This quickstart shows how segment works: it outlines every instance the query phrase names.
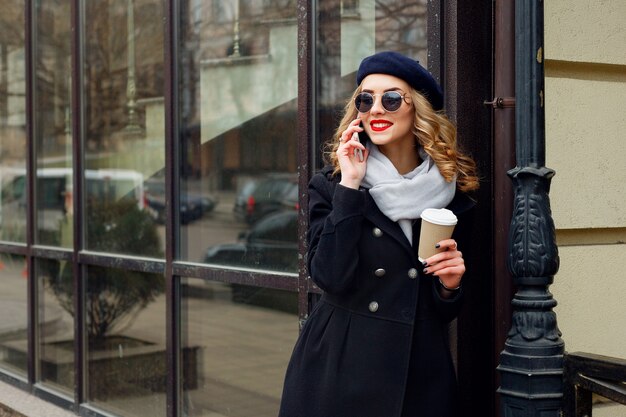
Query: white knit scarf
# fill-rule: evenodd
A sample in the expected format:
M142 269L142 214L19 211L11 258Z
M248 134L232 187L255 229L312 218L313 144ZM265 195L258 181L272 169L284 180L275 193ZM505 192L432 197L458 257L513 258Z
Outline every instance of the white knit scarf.
M392 162L379 150L377 146L369 142L367 146L369 150L366 173L362 183L365 188L369 188L370 194L381 212L394 221L398 223L408 240L412 244L412 225L414 220L419 218L423 210L427 208L442 208L447 206L452 200L455 194L456 180L448 182L443 178L431 157L420 147L418 151L423 162L410 172L404 175L399 174Z

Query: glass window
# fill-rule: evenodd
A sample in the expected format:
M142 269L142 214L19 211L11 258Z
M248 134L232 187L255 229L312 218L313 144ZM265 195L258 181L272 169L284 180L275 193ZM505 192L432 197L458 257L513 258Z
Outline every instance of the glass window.
M166 380L167 376L165 342L165 281L163 276L126 270L90 266L87 270L85 313L86 312L88 400L99 407L115 414L145 417L164 417L166 413Z
M84 40L84 90L85 168L86 246L91 250L161 258L164 251L164 226L159 222L163 217L164 199L163 194L147 193L148 185L163 183L164 151L163 23L164 17L163 2L155 0L106 0L97 2L85 1ZM135 237L132 242L127 240L128 235Z
M182 282L183 295L182 304L182 359L183 415L191 417L217 416L256 417L275 417L278 413L285 371L298 333L297 308L297 294L278 290L184 278Z
M26 148L26 106L25 93L26 89L24 33L25 22L24 17L24 2L16 0L2 1L2 13L0 13L0 240L20 242L26 242L26 190L25 186Z
M187 0L181 3L182 30L179 59L181 82L179 86L182 152L180 213L181 233L180 258L191 261L285 272L297 273L297 250L282 251L280 256L273 255L275 245L254 246L247 237L251 235L257 223L270 214L296 212L292 191L295 186L297 202L297 63L297 35L296 2L285 0L224 0L204 2ZM276 227L274 240L282 242L284 233L293 233L289 240L293 247L297 247L295 229L283 230Z
M37 223L36 228L36 242L45 245L72 247L73 241L72 205L73 185L72 159L71 80L71 51L70 0L57 1L43 0L34 3L35 11L35 52L34 109L33 113L37 163L35 206Z
M317 139L323 143L332 137L342 114L344 106L356 87L356 72L362 59L376 52L393 50L414 58L427 67L427 0L420 0L408 2L401 0L320 0L318 6L316 44L316 69L318 74L317 101Z
M27 330L28 326L27 317L28 310L27 299L27 278L28 274L25 257L6 254L0 254L0 310L2 319L0 323L0 367L25 376L27 371L28 337Z
M61 261L50 259L39 259L36 263L36 268L38 288L38 342L39 346L38 371L38 378L45 383L68 394L72 394L74 386L74 314L73 281L72 264L67 261Z

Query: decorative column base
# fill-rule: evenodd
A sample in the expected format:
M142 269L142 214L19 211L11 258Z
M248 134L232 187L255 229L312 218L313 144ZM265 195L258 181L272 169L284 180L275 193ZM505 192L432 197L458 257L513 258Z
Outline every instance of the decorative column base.
M548 288L552 284L559 265L559 259L548 195L553 171L545 167L524 167L514 169L509 172L515 187L514 209L510 232L510 252L508 265L518 289L512 302L513 310L512 323L498 367L501 377L501 384L498 390L501 396L503 417L560 417L563 397L563 363L564 343L557 325L556 313L552 310L557 304Z
M502 400L503 417L561 417L561 405L563 394L563 355L545 356L539 357L508 353L508 345L500 355L500 364L497 368L501 377L501 386L498 390Z

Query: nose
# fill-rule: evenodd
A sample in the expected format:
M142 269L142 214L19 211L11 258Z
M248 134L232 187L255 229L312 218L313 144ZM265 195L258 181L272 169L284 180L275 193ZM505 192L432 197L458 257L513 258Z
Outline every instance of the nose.
M374 97L374 102L372 107L370 110L370 114L380 114L385 113L385 109L382 105L382 96L378 95Z

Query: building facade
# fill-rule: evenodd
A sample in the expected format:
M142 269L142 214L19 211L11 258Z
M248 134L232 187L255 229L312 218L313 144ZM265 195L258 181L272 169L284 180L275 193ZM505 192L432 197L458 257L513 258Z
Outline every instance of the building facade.
M626 3L613 1L603 3L555 1L546 3L545 13L546 87L546 165L558 172L552 181L551 199L561 266L551 290L559 304L555 309L567 350L589 352L620 358L626 358L626 308L620 297L626 290L622 271L626 264L626 194L623 189L626 178L626 146L621 138L626 122L622 104L626 95L626 56L621 45L626 41ZM613 405L597 397L594 404L594 416L626 417L626 407Z
M354 86L359 60L377 51L395 50L416 58L430 69L444 86L446 112L457 123L461 145L476 158L482 178L472 227L477 244L467 252L466 306L449 331L467 416L498 416L496 365L510 321L512 285L499 252L506 223L493 213L507 211L506 195L497 188L511 166L498 156L494 110L483 104L494 97L494 56L510 48L498 47L497 8L508 7L506 1L379 0L107 0L96 2L76 0L0 0L0 307L0 378L84 416L276 416L285 369L300 327L321 293L309 279L304 264L308 180L323 164L323 143L330 138ZM616 0L607 8L575 8L565 1L546 3L546 105L548 166L558 171L551 190L563 266L553 286L563 338L576 349L624 357L625 335L603 317L610 315L624 321L624 309L616 296L624 286L616 272L624 262L624 147L618 132L626 123L618 104L625 87L623 54L616 54L625 39L624 7ZM575 28L582 15L594 16L596 25L590 39ZM579 291L595 296L584 303Z

